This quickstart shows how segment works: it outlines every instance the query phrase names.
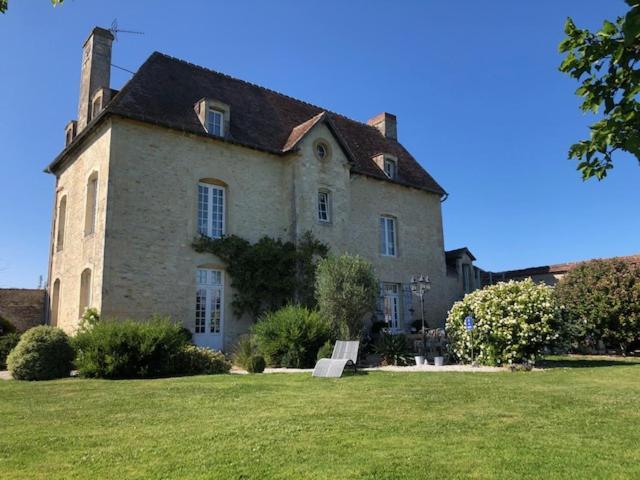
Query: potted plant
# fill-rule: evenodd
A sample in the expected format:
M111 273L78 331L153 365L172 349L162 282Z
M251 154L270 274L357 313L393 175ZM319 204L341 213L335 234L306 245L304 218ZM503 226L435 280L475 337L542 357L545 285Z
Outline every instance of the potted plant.
M422 346L419 346L415 355L414 354L414 358L416 365L417 366L427 364L426 358Z
M441 345L436 346L436 354L434 357L434 366L443 366L444 362L443 349Z

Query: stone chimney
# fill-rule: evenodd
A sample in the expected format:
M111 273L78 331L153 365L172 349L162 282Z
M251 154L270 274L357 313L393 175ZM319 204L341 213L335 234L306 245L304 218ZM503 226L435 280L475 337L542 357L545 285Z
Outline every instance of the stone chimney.
M110 31L99 27L95 27L83 45L80 91L78 110L77 132L82 131L91 120L92 116L92 103L94 95L98 90L103 89L110 91L110 80L112 45L114 38Z
M387 112L383 112L368 120L367 123L368 125L376 127L385 137L390 139L397 140L397 123L396 116Z

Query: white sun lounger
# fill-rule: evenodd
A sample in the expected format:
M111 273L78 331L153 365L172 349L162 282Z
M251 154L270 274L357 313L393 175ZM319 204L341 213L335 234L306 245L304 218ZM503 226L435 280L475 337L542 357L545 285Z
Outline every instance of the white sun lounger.
M326 358L320 359L315 366L312 376L317 377L341 377L346 366L351 366L356 371L357 360L359 345L359 341L337 341L334 347L332 355L330 359Z

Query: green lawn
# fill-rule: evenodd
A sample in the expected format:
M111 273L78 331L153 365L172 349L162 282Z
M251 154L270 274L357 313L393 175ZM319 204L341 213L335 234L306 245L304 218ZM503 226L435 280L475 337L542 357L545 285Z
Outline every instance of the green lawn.
M549 371L525 373L369 373L336 380L310 378L309 374L234 375L190 377L141 381L99 381L72 379L35 383L0 381L0 479L188 478L255 479L424 479L471 478L556 479L640 478L640 361L555 361Z

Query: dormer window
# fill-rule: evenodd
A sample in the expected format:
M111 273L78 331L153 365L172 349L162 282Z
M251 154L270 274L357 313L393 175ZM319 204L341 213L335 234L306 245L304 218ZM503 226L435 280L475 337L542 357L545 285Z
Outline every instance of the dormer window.
M384 171L387 176L391 179L396 179L397 175L397 164L395 160L389 158L385 158L384 161Z
M230 106L215 99L209 98L202 98L193 106L205 131L212 136L228 138L230 130Z
M221 111L213 108L209 108L207 115L207 129L208 133L213 135L220 136L224 136L224 113Z

